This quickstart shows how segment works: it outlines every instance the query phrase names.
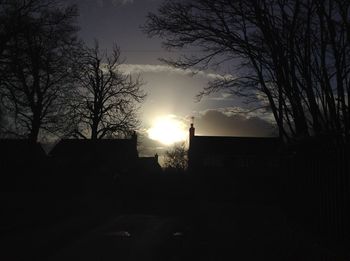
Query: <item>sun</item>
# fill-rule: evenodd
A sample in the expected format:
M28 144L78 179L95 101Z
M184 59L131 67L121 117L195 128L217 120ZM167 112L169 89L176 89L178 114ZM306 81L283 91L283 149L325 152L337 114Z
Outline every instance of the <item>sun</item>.
M176 116L172 115L169 115L165 116L156 118L152 126L148 131L148 135L150 139L159 141L160 142L165 145L171 145L177 142L185 141L187 137L187 133L185 124L176 118Z

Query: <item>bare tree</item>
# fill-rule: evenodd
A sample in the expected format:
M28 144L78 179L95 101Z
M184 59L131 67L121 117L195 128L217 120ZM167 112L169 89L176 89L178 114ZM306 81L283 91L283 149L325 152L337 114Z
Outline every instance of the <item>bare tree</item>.
M79 68L76 80L78 87L76 91L75 98L71 106L74 122L73 136L81 138L100 139L108 137L116 137L122 135L127 135L137 127L139 123L137 117L137 104L143 101L146 95L141 88L143 84L138 75L134 78L130 75L125 74L118 69L123 62L119 48L115 45L112 53L109 57L106 52L101 52L97 40L93 48L85 47L81 60L79 62Z
M349 25L350 2L341 0L331 1L312 0L306 1L296 0L286 1L276 0L268 1L192 0L184 1L176 0L174 1L165 1L156 14L150 13L144 30L151 36L159 36L163 38L165 47L171 49L181 49L187 47L195 47L198 52L191 56L184 56L178 60L163 60L171 65L183 68L195 67L204 68L225 63L231 65L233 77L228 77L211 82L200 95L205 95L225 88L259 106L264 106L266 100L279 128L280 136L286 139L307 137L311 135L338 134L349 138L350 44Z
M165 167L165 169L169 170L173 170L178 172L182 172L186 171L187 167L188 158L187 153L187 151L185 147L185 144L177 144L170 150L166 151L164 163Z
M0 55L1 97L1 103L7 114L11 116L11 126L7 128L7 132L36 141L46 134L60 132L65 110L65 104L71 88L72 70L72 56L79 45L76 34L78 29L75 23L78 14L76 6L62 7L57 0L4 0L2 4L1 18L5 23L6 28L1 28L1 33L6 36L1 43Z

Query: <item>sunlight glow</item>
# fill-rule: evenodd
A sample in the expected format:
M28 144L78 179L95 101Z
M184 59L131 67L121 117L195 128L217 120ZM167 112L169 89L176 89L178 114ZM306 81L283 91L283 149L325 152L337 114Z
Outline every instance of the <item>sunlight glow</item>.
M168 115L166 116L160 117L155 120L152 126L148 131L148 135L150 139L156 140L164 144L165 145L171 145L177 142L185 141L187 137L188 134L186 129L186 125L175 117L174 115Z

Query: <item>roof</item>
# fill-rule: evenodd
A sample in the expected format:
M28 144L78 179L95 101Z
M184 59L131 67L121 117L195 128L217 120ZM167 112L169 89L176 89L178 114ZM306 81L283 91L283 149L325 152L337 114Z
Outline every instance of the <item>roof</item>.
M238 154L242 155L267 153L276 152L281 145L280 141L278 137L236 137L214 136L194 136L191 141L191 145L190 151L194 150L198 154L206 154L227 155Z
M133 158L137 158L137 147L136 140L132 139L106 139L94 140L72 139L63 139L51 150L50 155L55 158L67 158L78 159L76 158L84 159L84 161L95 159L96 160L106 160L121 161L127 159Z
M151 171L149 172L159 171L161 170L161 166L160 166L156 157L140 157L138 160L138 168L145 171Z
M24 139L0 139L0 171L5 173L9 171L13 173L20 174L25 174L34 170L36 171L42 167L46 164L46 154L39 143Z
M38 158L45 157L46 155L45 151L43 149L40 144L27 139L0 139L0 158L1 160L6 159L16 159L29 160L34 158Z

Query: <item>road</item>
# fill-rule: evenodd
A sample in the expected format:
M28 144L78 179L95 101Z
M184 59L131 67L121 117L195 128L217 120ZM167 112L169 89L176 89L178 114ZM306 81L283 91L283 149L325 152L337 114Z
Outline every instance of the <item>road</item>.
M67 228L82 227L83 220L76 219L68 225L49 230L45 233L36 233L37 236L26 237L21 244L11 244L7 237L1 244L7 248L7 252L1 251L0 260L82 260L86 261L93 260L146 261L150 260L173 261L180 261L199 260L203 261L220 260L311 260L349 260L339 253L325 249L320 245L315 245L313 240L308 235L294 227L290 227L284 214L277 207L265 205L232 204L232 202L204 201L198 200L191 208L190 212L181 212L182 216L154 214L127 214L111 217L95 226L83 226L77 233L69 232ZM62 236L57 232L62 229ZM47 240L47 245L42 241ZM55 232L56 236L50 234ZM20 237L13 235L16 239Z
M78 240L62 250L49 260L126 260L130 261L135 260L179 260L181 253L186 231L186 223L181 217L164 217L148 215L122 215L88 233Z
M82 260L86 261L109 260L131 261L138 260L146 261L150 260L154 261L197 260L207 261L212 260L253 260L259 259L268 260L295 260L312 254L301 240L294 237L292 231L287 230L283 218L274 208L257 206L248 206L236 207L232 213L223 213L222 209L218 207L217 202L213 202L213 206L210 207L211 211L203 211L196 216L186 220L182 217L169 217L137 214L120 216L86 234L81 238L68 246L49 260Z

